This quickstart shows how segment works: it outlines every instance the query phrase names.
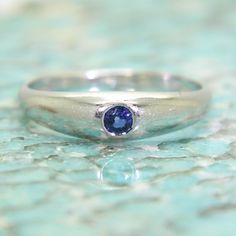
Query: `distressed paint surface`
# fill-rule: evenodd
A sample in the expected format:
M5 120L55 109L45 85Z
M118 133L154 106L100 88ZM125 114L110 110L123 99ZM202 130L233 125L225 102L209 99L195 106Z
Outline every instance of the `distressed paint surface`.
M143 0L119 1L102 0L98 1L48 0L50 1L1 1L0 20L0 236L13 236L116 235L131 235L160 236L178 235L234 236L236 229L236 101L236 42L236 4L234 0L176 1L172 0L160 1ZM18 105L17 96L20 86L31 77L61 70L81 70L101 67L112 68L129 67L141 69L154 69L182 75L201 81L210 87L214 94L211 109L203 120L190 128L167 135L150 139L116 145L97 143L51 134L31 132L27 129ZM30 127L34 132L37 127Z

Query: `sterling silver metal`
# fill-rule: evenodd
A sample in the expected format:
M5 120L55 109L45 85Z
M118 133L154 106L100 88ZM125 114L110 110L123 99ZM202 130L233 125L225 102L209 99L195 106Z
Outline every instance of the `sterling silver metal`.
M36 79L24 85L20 93L21 103L27 117L37 123L43 126L59 132L73 136L98 140L104 139L123 138L135 139L151 137L173 131L188 126L199 120L206 111L208 107L210 99L210 92L200 84L196 82L167 74L160 74L156 72L136 72L132 70L94 70L63 76L51 76ZM120 136L111 135L105 129L102 121L105 110L112 106L121 104L128 107L133 111L135 122L131 132Z

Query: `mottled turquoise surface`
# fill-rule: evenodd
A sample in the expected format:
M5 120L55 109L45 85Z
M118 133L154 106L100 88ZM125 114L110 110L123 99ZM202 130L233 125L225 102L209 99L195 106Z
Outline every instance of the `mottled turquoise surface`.
M129 236L234 236L236 231L236 80L236 0L155 0L84 0L80 1L66 0L22 1L15 5L0 4L0 236L76 236L80 235ZM49 72L88 69L103 67L114 68L127 67L167 71L194 78L210 86L214 96L211 108L206 118L192 127L172 134L141 141L125 143L117 146L74 139L53 134L39 133L36 127L30 127L33 132L29 132L21 118L22 114L18 106L17 95L20 86L31 77Z

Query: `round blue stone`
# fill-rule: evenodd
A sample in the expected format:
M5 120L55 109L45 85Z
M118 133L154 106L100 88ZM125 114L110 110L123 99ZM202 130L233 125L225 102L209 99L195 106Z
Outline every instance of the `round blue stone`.
M125 106L119 105L120 106L115 106L106 111L104 115L103 121L105 129L110 133L115 135L116 136L120 136L126 134L130 131L132 130L133 122L133 114L130 110L130 109Z

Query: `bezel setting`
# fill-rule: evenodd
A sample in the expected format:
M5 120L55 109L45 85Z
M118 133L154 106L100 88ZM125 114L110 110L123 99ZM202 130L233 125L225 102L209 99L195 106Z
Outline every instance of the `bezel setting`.
M102 128L103 130L108 136L116 138L123 138L128 136L132 134L137 128L137 117L139 117L139 112L138 107L134 105L130 105L119 103L117 104L111 104L105 105L99 108L97 112L96 117L100 118L102 122ZM117 124L124 122L124 127L120 127L125 129L123 132L118 131L120 128L110 127L106 124L110 122L106 120L110 115L114 122L113 127L115 122L114 119L118 118L119 119ZM112 129L116 130L117 129L117 132L113 131L110 130ZM108 113L111 112L111 114ZM130 120L131 118L132 122Z

